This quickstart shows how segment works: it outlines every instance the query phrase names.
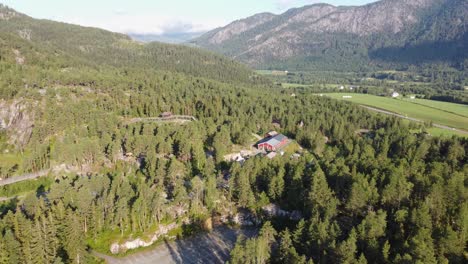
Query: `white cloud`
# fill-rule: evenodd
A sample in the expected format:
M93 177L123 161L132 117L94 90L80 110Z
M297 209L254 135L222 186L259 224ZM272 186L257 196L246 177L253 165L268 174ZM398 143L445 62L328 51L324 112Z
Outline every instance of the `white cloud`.
M210 20L208 19L199 23L194 23L184 18L171 16L151 15L135 15L119 10L117 11L112 16L105 18L87 18L79 17L55 18L57 20L80 25L101 28L116 32L127 33L150 34L178 33L183 32L196 32L207 31L226 23L227 21Z
M181 33L185 32L189 33L207 31L232 22L228 16L224 17L217 15L211 15L204 17L191 17L179 15L167 14L155 11L152 13L135 13L131 12L122 6L116 6L113 10L99 15L93 14L83 14L72 16L67 16L63 15L54 17L52 19L84 26L97 27L116 32L126 33L149 34ZM273 0L276 5L277 11L282 12L293 7L298 7L309 4L326 1L328 0Z

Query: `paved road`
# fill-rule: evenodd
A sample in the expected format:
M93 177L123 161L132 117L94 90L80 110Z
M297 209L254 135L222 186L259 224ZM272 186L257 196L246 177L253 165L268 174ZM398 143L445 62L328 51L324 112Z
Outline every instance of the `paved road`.
M121 258L113 257L95 252L92 252L97 256L103 258L109 264L152 264L154 263L163 264L178 263L176 264L195 263L223 263L229 259L229 252L233 247L237 238L240 234L250 237L257 233L257 229L253 228L249 229L231 229L227 227L220 227L209 233L201 234L194 237L182 240L172 241L167 241L153 249L137 253Z
M388 111L376 108L363 105L360 105L360 106L369 110L385 114L390 115L391 115L402 118L417 122L424 122L424 121L419 119L408 117L403 115ZM432 124L433 126L439 128L455 131L463 134L467 134L468 136L468 131L463 130L447 126L439 124L433 123Z

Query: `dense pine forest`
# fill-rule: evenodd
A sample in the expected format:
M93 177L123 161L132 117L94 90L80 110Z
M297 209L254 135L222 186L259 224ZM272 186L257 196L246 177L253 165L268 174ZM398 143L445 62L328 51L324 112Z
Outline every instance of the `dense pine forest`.
M373 113L355 105L318 96L306 91L295 96L234 61L198 49L154 43L144 45L131 41L126 36L99 30L33 19L1 6L0 10L8 20L0 21L0 118L0 175L2 179L53 168L47 177L0 187L0 195L10 198L0 203L0 263L101 263L92 250L108 254L111 243L154 232L160 225L177 222L197 229L205 220L245 212L253 218L260 231L256 237L240 237L230 255L229 263L465 263L467 259L468 223L467 183L468 169L468 139L459 137L441 138L413 131L424 130L423 125ZM270 160L262 156L255 156L242 163L225 161L224 156L232 151L233 145L248 145L253 133L262 135L271 130L277 130L294 140L303 148L298 156L283 155ZM159 116L163 112L194 116L196 121L181 123L129 122L130 118ZM287 211L300 212L298 219L264 214L264 207L272 203Z

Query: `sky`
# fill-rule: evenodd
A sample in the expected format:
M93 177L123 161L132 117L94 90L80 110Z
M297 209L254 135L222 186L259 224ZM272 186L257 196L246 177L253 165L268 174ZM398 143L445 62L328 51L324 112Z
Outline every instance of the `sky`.
M320 2L324 2L336 5L360 5L376 1L374 0L244 0L127 0L6 0L0 0L0 2L20 12L36 18L48 19L87 26L97 27L121 33L156 34L162 34L186 32L201 32L225 25L235 20L247 17L262 12L271 12L277 14L281 13L292 7L297 7Z

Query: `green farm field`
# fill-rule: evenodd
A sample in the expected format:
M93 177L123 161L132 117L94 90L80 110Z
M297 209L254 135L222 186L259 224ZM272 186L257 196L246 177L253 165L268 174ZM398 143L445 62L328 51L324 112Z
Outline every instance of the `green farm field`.
M315 87L331 89L336 89L340 88L341 85L339 84L305 84L287 83L281 83L282 87L286 89L287 88L306 88Z
M402 99L411 103L427 106L433 108L439 109L444 111L452 113L466 117L468 117L468 105L444 102L432 100L422 99Z
M433 104L432 102L414 103L406 100L396 99L365 94L349 93L330 93L325 95L335 99L343 100L353 102L359 104L377 108L414 118L429 122L433 122L438 124L465 130L468 130L468 117L461 114L455 114L452 112L463 110L459 105L450 103L436 102L438 104ZM343 96L352 96L352 98L343 98ZM418 102L423 101L429 101L427 100L418 100ZM462 114L467 112L461 111Z
M428 127L427 131L430 135L444 137L451 137L452 135L456 135L462 137L467 137L467 135L456 131L452 131L450 130L433 127L429 128Z

